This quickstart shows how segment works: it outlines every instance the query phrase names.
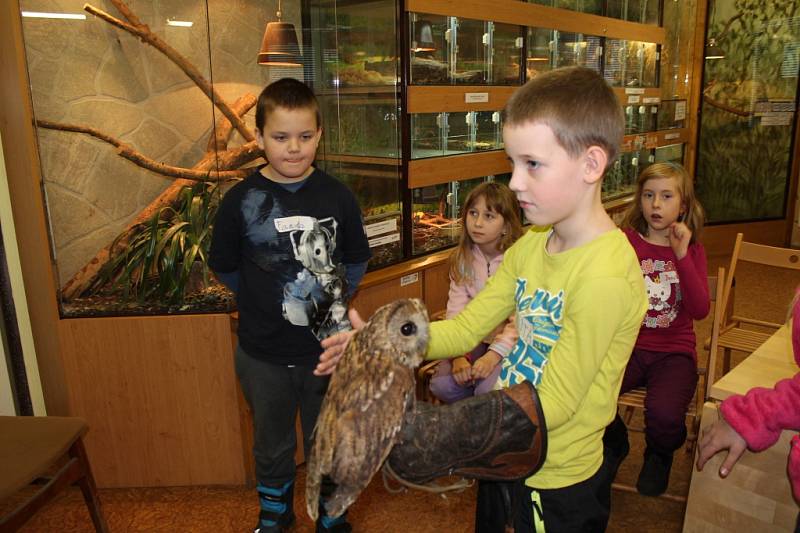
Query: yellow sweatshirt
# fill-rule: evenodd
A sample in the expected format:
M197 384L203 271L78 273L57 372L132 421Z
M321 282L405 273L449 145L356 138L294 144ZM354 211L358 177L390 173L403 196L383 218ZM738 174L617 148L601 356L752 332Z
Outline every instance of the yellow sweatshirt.
M503 362L498 386L507 387L528 378L536 385L545 417L548 434L547 456L542 469L526 481L529 486L539 489L561 488L586 480L598 470L602 461L602 436L605 427L614 417L621 380L647 307L646 293L637 258L627 238L618 230L606 232L587 244L556 254L549 254L545 248L549 232L530 231L505 253L503 263L481 292L454 319L432 323L427 358L432 359L446 358L466 352L514 311L520 339Z

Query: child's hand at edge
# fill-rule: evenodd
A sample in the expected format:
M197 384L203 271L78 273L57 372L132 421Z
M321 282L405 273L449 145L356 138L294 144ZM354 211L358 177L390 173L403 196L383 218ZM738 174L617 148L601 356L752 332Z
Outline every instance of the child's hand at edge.
M493 350L489 350L475 362L472 367L472 379L484 379L489 376L502 359L500 355Z
M670 245L678 260L685 258L692 235L691 231L685 223L681 222L675 222L670 225L668 236Z
M722 417L704 430L700 445L696 466L698 471L702 471L703 467L710 458L718 452L722 450L728 450L727 455L720 468L719 473L720 477L727 477L733 467L747 448L746 442Z
M351 308L347 314L354 330L342 332L324 339L320 344L324 349L320 356L319 361L313 373L318 376L327 375L331 374L334 370L345 350L347 344L356 331L364 327L366 323L355 309Z
M461 356L452 359L451 364L452 365L451 374L453 378L459 386L464 386L471 382L472 378L472 365L466 357Z

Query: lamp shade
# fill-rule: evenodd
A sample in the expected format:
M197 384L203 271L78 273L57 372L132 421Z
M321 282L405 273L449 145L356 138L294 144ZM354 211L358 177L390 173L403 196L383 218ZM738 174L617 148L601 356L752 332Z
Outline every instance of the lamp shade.
M414 42L412 42L412 51L417 52L430 52L436 50L436 45L433 39L431 22L425 20L421 20L416 25L416 29L414 38Z
M300 67L302 65L296 32L293 24L277 21L279 22L269 22L266 27L258 57L258 63L267 66L277 66Z
M716 44L716 40L714 38L710 38L705 48L704 56L706 60L717 59L724 59L725 57L724 50Z

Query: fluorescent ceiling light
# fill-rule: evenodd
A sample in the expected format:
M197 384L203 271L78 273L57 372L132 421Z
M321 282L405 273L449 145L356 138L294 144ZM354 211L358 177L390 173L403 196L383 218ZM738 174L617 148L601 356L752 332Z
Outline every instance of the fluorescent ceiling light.
M58 13L44 12L26 11L22 11L21 13L23 17L36 18L66 19L86 20L86 15L79 13Z
M191 27L193 26L193 22L189 21L167 19L167 25L171 26L180 27Z

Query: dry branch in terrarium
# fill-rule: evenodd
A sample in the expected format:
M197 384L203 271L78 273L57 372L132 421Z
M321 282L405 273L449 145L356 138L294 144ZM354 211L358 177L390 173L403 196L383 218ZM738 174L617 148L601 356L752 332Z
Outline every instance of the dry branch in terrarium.
M232 104L227 103L193 64L162 39L151 31L122 0L109 0L126 20L119 19L87 3L84 10L133 35L143 42L155 48L182 70L224 116L210 136L205 154L189 169L159 163L138 152L112 136L90 126L42 120L36 121L39 127L56 130L87 134L115 146L118 154L141 167L168 178L174 178L173 183L135 217L113 242L103 248L61 288L61 297L66 301L79 297L95 285L102 269L119 254L124 252L139 229L143 229L146 223L174 210L181 200L181 194L199 181L218 181L243 178L247 171L239 168L264 155L257 145L253 132L245 124L242 118L256 103L255 95L247 94L240 97ZM247 143L241 146L229 149L227 145L233 130L237 131Z

